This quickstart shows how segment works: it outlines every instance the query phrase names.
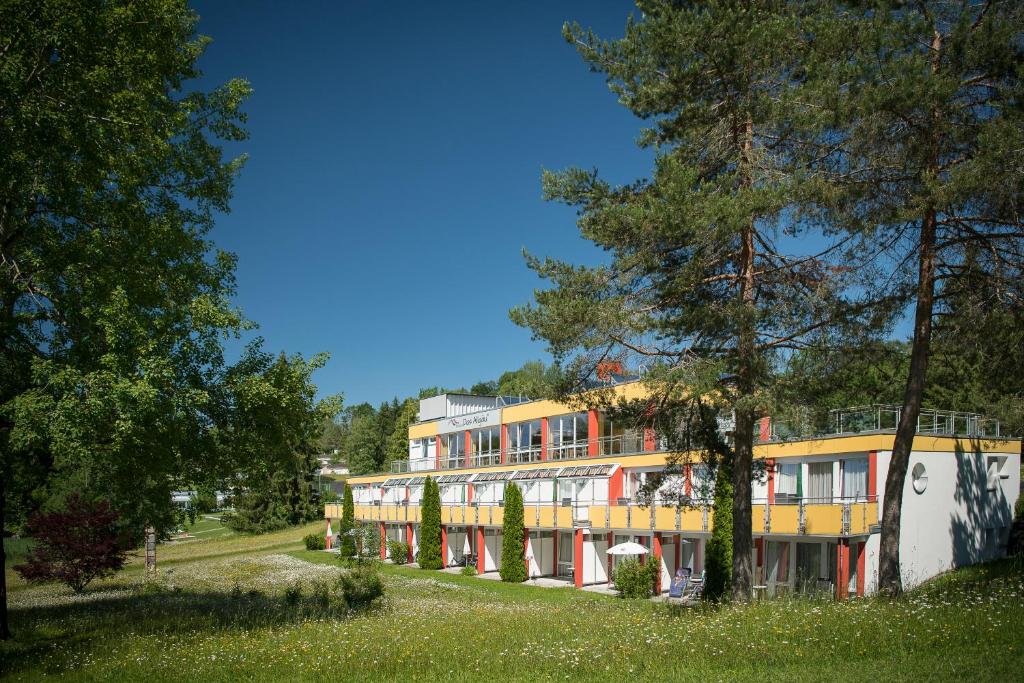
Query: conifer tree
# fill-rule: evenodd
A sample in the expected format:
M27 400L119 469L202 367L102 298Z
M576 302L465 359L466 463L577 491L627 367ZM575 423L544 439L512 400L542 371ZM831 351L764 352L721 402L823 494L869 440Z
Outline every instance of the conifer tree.
M502 581L520 583L528 579L525 563L524 532L524 508L522 494L517 484L510 482L505 485L504 502L503 533L501 565L499 571Z
M352 491L346 481L343 486L342 516L339 522L338 532L339 534L339 553L342 558L352 558L356 553L355 539L352 532L355 528L354 523L354 504Z
M831 111L838 125L819 141L822 153L814 171L837 189L832 222L857 237L848 263L868 278L874 299L887 307L894 303L896 317L912 313L913 330L908 371L903 384L902 408L885 483L879 561L879 590L896 596L902 591L899 551L902 502L909 461L927 383L933 326L965 279L985 273L997 295L989 303L1019 317L1022 304L1016 284L1024 274L1024 218L1021 210L1024 181L1024 112L1020 64L1024 62L1024 5L1018 2L919 3L885 2L874 4L870 13L856 4L840 20L847 55L821 62L831 73L835 93L815 103ZM976 261L967 268L971 253Z
M710 601L718 601L728 596L731 584L733 520L732 509L732 476L727 463L718 468L715 481L713 522L712 527L712 535L706 547L706 574L703 598Z
M439 570L443 568L443 554L444 550L441 546L441 507L439 489L436 482L428 475L424 484L420 533L419 555L418 563L421 569Z
M513 321L531 329L569 371L553 397L561 400L589 383L597 366L608 360L646 365L653 398L647 417L696 394L718 398L718 412L733 417L734 539L732 578L734 599L749 600L752 587L751 477L755 421L765 413L773 366L781 355L851 314L841 297L848 275L832 264L838 244L818 235L819 226L805 208L820 200L825 187L803 171L807 145L791 130L814 131L824 125L817 110L801 104L811 83L802 64L807 51L808 19L797 4L758 2L683 3L656 0L637 2L643 17L627 22L624 38L607 42L576 25L566 25L564 34L594 71L603 73L620 102L652 126L641 135L640 145L656 150L653 177L622 186L611 185L595 172L576 168L543 175L544 196L577 207L579 232L611 255L608 264L588 268L528 256L528 265L555 286L535 293L536 303L512 310Z

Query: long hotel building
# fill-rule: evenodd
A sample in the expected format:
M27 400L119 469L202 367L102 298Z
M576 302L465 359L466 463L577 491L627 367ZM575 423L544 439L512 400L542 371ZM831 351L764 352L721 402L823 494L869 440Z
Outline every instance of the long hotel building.
M664 469L668 454L652 431L621 426L596 409L578 413L550 400L521 401L500 397L445 394L420 401L419 421L409 427L409 460L394 464L393 472L351 478L357 520L379 526L382 538L408 542L410 562L418 551L423 484L428 474L439 483L442 506L442 556L449 567L474 562L479 573L498 571L501 560L504 487L511 481L522 489L525 506L526 556L529 577L561 577L575 587L609 583L616 560L605 553L610 546L629 540L644 545L661 568L658 590L666 591L677 567L687 567L700 574L715 517L710 502L695 496L684 507L667 500L642 508L635 496L649 474ZM784 425L761 420L755 458L763 460L766 474L753 480L753 532L756 548L756 584L769 595L805 591L832 591L837 598L870 594L876 586L882 500L899 408L873 406L835 413L835 433L800 439L783 438ZM1020 484L1020 440L999 436L997 424L966 413L922 412L903 494L901 557L904 585L911 586L948 569L1003 556ZM696 460L672 489L693 494L704 467ZM618 383L613 390L626 399L644 398L646 386L637 380ZM328 504L324 513L329 522L341 518L341 504Z

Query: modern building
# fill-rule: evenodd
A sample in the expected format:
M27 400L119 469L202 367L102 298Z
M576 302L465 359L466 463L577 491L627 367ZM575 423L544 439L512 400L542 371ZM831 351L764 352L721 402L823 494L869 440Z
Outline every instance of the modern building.
M510 481L522 489L525 506L526 560L530 577L561 577L578 587L609 582L617 559L606 555L608 547L629 540L649 548L647 560L661 563L659 590L666 590L678 566L701 573L714 519L705 467L695 460L663 485L664 493L649 507L638 506L636 495L650 473L665 469L668 453L654 431L620 425L598 410L573 411L555 402L446 394L421 401L420 421L409 427L409 457L390 473L352 477L356 519L379 526L383 538L409 542L411 561L418 549L423 484L428 474L438 482L441 494L443 558L451 566L474 562L480 573L497 571L501 561L504 488ZM835 412L834 433L787 439L785 425L765 419L760 424L756 455L764 474L753 477L753 531L756 547L756 582L769 596L796 591L831 591L839 598L870 593L876 588L882 499L899 410L885 405ZM909 587L948 569L1000 557L1005 550L1020 482L1020 440L999 436L998 424L969 414L926 411L921 416L903 496L901 559L904 583ZM645 398L646 386L637 380L615 384L614 393L628 400ZM340 505L326 505L327 521L341 517Z

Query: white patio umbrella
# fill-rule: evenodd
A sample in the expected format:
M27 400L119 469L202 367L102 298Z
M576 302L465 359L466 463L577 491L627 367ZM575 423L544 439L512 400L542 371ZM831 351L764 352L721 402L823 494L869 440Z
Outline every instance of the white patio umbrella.
M625 542L613 546L606 551L607 554L612 555L635 555L646 554L650 552L646 547L634 542Z

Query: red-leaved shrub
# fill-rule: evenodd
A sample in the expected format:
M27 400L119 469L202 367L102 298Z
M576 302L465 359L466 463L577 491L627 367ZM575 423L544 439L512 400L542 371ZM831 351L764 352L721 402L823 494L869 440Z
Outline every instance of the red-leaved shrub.
M119 515L104 501L88 501L73 493L66 501L66 510L36 513L29 519L28 530L34 544L24 563L13 567L23 578L32 583L61 581L79 594L94 579L110 575L123 567L126 553L119 541L117 526Z

